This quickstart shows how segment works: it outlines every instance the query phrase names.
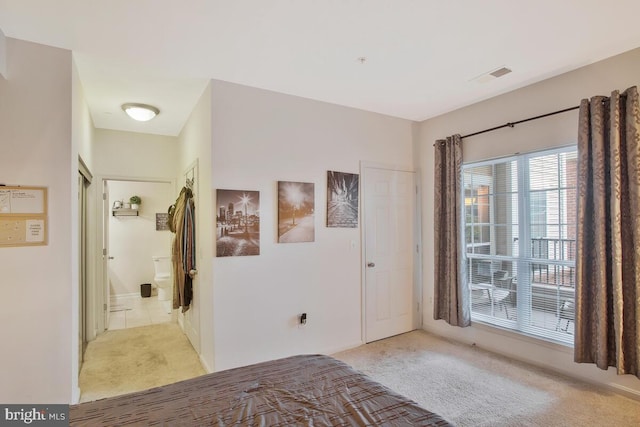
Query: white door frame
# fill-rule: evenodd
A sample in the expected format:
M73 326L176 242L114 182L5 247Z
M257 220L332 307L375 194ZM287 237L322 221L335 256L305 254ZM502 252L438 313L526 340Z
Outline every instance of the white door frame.
M420 174L411 167L407 166L402 166L373 162L361 161L360 164L361 189L360 204L362 210L360 227L361 235L361 339L363 343L367 343L366 336L366 271L367 267L366 250L366 231L365 227L367 214L364 201L366 196L365 180L367 168L372 168L405 172L410 172L415 174L415 195L414 244L416 248L414 252L414 258L413 289L415 300L417 304L413 319L413 329L422 328L423 299L422 272L422 246L420 180Z
M100 186L100 190L95 193L95 226L91 232L95 233L95 272L93 284L93 288L89 294L94 300L87 303L87 325L89 325L89 333L87 337L89 341L94 339L105 331L109 327L105 323L105 304L109 304L105 297L108 293L108 284L104 282L104 267L103 258L109 254L103 255L104 242L103 229L104 223L108 218L108 212L105 213L103 202L103 190L105 181L155 182L160 183L169 183L175 190L175 178L141 177L110 175L95 176L95 180Z

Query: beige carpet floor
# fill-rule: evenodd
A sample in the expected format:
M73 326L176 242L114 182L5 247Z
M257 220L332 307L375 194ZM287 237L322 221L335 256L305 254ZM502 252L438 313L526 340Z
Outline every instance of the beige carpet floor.
M458 426L640 426L640 402L580 381L575 380L522 363L470 346L445 340L422 331L415 331L331 355L348 363L384 385L403 394Z
M81 392L81 402L85 402L155 387L202 375L206 373L201 364L197 354L184 334L176 323L164 323L127 329L107 331L88 344L80 374L79 381Z
M403 394L458 426L581 426L640 426L640 402L603 389L522 363L470 346L446 340L421 331L415 331L331 355L348 363L383 384ZM146 389L198 376L205 373L194 350L178 326L174 322L128 329L109 331L88 345L80 376L81 398L83 402Z

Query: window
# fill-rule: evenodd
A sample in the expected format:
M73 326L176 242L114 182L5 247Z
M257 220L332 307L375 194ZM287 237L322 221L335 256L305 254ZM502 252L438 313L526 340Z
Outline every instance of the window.
M463 258L464 277L471 295L470 301L473 320L492 324L551 340L573 345L574 316L577 156L577 150L573 147L463 165L463 199L464 209L463 228L465 252Z

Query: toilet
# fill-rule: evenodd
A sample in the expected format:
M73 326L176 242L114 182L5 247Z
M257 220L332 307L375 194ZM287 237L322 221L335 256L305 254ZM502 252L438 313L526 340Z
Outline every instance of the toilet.
M162 301L167 313L171 314L172 310L173 286L172 267L171 256L152 256L155 272L154 281L157 287L158 295L158 300Z

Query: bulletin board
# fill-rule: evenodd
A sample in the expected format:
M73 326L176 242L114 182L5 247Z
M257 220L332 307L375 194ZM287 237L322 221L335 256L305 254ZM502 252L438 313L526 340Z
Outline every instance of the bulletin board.
M0 247L30 246L47 245L47 187L15 186L0 186Z

